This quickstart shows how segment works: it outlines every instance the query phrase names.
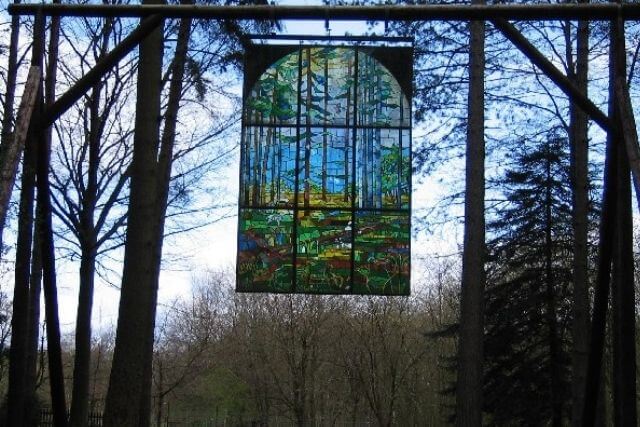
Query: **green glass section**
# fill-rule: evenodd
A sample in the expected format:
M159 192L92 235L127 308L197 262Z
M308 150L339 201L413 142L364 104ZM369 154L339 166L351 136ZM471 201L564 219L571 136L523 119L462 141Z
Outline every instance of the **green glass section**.
M405 214L396 214L381 212L356 212L356 222L354 280L354 292L365 294L397 294L402 295L409 294L410 238L409 217Z
M277 61L263 73L251 92L245 103L245 123L274 124L293 124L297 123L298 97L298 53L288 55Z
M323 128L309 127L302 130L300 137L298 184L298 206L305 208L323 207L328 208L350 208L352 201L352 150L350 130L343 128Z
M302 51L300 103L301 107L301 113L300 120L302 124L335 126L340 125L348 125L353 123L353 116L355 65L355 53L353 49L325 47L321 48L305 47Z
M410 104L393 75L377 60L365 52L358 52L358 65L355 59L355 50L350 48L330 47L304 47L277 61L265 71L254 86L246 103L245 118L247 123L281 124L297 124L296 117L300 103L300 124L336 126L353 125L354 107L357 101L357 120L359 126L410 126ZM356 89L356 68L357 72L357 92Z
M237 288L241 291L264 291L287 292L292 291L293 274L293 246L292 242L293 220L293 211L287 210L253 209L241 209L239 219L238 255L237 262Z
M359 126L381 126L406 127L410 126L410 106L397 81L382 64L365 52L359 52L358 57L357 120Z
M296 269L297 287L297 292L322 293L343 293L349 291L350 285L352 230L351 211L332 211L302 210L298 212Z
M362 128L357 130L356 153L356 199L358 208L385 209L409 209L411 181L410 131L406 129Z

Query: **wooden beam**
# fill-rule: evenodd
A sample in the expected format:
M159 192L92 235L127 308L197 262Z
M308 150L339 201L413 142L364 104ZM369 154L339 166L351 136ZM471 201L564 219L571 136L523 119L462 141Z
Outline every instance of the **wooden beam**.
M640 3L618 4L608 3L570 4L498 4L486 5L448 4L356 6L292 6L254 5L232 6L197 5L83 4L9 4L8 8L9 14L32 15L41 10L44 15L98 17L143 17L158 14L165 18L239 19L272 20L292 19L297 20L327 20L342 21L346 20L373 21L419 21L452 20L461 21L503 19L528 20L573 20L582 19L603 21L612 19L619 15L628 20L640 20Z
M611 122L605 113L600 110L587 96L574 85L572 81L568 78L556 67L511 24L504 20L493 20L492 23L509 40L535 65L543 71L561 90L599 125L606 133L612 129Z
M58 99L49 107L45 109L42 124L43 128L51 125L88 91L97 82L108 72L123 58L136 47L149 34L163 22L163 18L159 15L153 15L144 19L137 28L133 31L87 73L81 78Z
M37 66L32 66L29 70L25 87L18 111L17 116L17 121L13 136L13 143L6 150L4 154L4 162L0 167L0 225L5 223L6 217L17 172L20 158L23 152L36 102L37 94L42 76L41 67ZM0 235L4 230L0 229Z

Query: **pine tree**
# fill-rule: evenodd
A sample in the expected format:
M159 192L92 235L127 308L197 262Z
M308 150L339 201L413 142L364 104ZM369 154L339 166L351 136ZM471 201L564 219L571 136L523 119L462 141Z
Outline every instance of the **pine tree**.
M506 171L499 183L504 188L506 203L488 227L492 239L489 244L490 260L486 294L486 327L485 344L486 358L484 382L485 409L494 425L561 425L568 417L570 389L569 352L571 304L570 299L572 271L572 256L571 198L568 141L552 134L543 142L529 149L525 144L512 156L513 167Z

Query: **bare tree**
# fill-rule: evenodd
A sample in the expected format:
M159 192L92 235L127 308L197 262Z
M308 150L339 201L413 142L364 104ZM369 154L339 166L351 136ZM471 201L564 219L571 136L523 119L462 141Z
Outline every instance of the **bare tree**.
M416 367L426 355L426 350L423 337L417 332L419 328L416 323L416 306L407 298L384 298L370 297L365 300L355 314L348 317L348 339L341 340L341 360L347 374L355 380L357 393L361 393L372 411L378 426L389 426L398 424L401 416L398 410L403 404L402 399L411 393L404 389L409 384L416 371Z
M85 426L87 421L90 378L91 322L96 266L99 255L119 245L118 238L126 219L126 213L121 205L125 195L128 178L127 168L130 161L131 148L128 142L130 131L126 113L134 68L130 62L115 65L113 70L93 87L80 106L56 126L57 146L57 167L52 172L55 191L54 203L57 215L69 232L58 235L73 252L77 252L80 258L79 291L76 327L74 367L70 422L74 426ZM64 63L63 70L68 81L75 79L74 72L90 67L102 59L108 52L110 46L118 42L121 34L121 23L112 18L104 20L85 20L79 28L89 34L92 42L87 44L84 51L79 51L71 35L78 27L68 27L64 33L67 44L73 46L80 61L80 67Z

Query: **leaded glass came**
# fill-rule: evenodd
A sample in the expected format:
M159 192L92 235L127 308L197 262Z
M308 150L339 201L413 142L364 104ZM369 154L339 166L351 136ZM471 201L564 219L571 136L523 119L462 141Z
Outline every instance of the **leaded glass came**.
M245 92L241 149L239 226L237 272L237 291L250 291L405 295L409 293L411 164L411 86L412 52L410 48L310 46L267 46L256 46L246 59Z

